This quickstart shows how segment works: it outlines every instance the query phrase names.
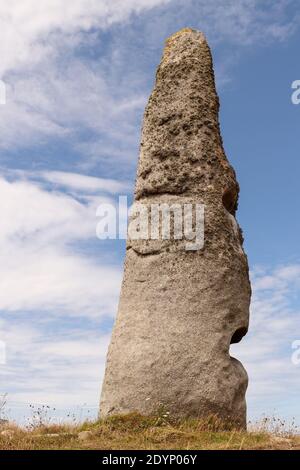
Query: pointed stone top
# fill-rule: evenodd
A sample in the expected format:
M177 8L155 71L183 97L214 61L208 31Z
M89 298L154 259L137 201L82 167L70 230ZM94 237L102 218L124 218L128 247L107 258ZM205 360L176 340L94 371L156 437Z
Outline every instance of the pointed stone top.
M166 39L165 46L163 53L162 63L170 61L177 60L188 55L193 55L199 53L199 48L208 47L208 45L204 34L201 32L191 28L183 28Z
M197 30L192 28L186 27L187 28L182 28L182 29L174 33L168 38L167 38L166 42L167 42L176 38L184 34L191 33L196 34L200 35L199 34L204 36L205 35L201 32Z

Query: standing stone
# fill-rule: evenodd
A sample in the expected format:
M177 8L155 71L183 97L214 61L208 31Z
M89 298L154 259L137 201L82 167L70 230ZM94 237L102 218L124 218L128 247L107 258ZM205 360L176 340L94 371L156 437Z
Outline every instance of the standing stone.
M238 342L247 332L251 290L249 280L247 259L242 247L243 237L235 218L239 189L235 174L224 153L218 119L219 102L215 87L210 49L203 34L191 29L183 29L167 40L162 59L157 72L155 86L145 111L135 193L135 201L148 207L156 203L178 204L201 203L205 205L205 246L198 250L187 250L184 240L128 240L123 281L118 313L109 349L100 407L100 416L137 411L144 414L152 414L162 405L174 416L205 416L214 414L230 424L244 428L246 424L245 392L247 387L247 375L241 363L229 355L230 344Z

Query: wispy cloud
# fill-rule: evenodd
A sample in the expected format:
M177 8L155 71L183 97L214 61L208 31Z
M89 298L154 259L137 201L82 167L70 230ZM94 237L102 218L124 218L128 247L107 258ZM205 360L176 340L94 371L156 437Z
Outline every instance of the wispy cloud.
M85 327L66 324L58 329L55 326L55 320L48 319L48 321L37 320L29 324L28 319L21 318L16 321L1 319L0 324L0 330L1 340L6 342L7 365L0 367L1 382L6 385L0 389L8 393L8 412L10 417L22 421L31 416L29 404L40 404L49 405L58 409L58 413L51 411L50 415L66 418L68 412L77 406L81 408L84 404L88 404L94 416L96 415L100 389L100 379L104 372L105 357L110 335L101 333L99 323L86 320Z
M176 29L190 24L205 31L211 43L222 51L225 44L234 46L234 62L245 46L283 40L294 32L298 24L297 15L290 13L291 0L262 3L256 0L197 1L191 0L106 1L80 0L62 6L60 1L43 1L25 0L21 4L14 0L0 7L1 39L0 44L3 77L7 84L7 106L0 108L1 151L39 145L55 138L67 142L70 147L82 154L81 169L100 165L110 173L118 173L117 166L132 171L135 165L141 117L149 90L149 79L143 66L145 52L155 51L157 63L164 39ZM229 82L231 61L223 60L222 54L216 54L216 67L219 85ZM108 31L112 25L117 25L116 35L111 38L109 48L101 32ZM143 19L143 24L128 22L133 14Z
M42 188L41 184L26 180L9 181L0 178L0 199L6 203L2 207L0 246L1 295L0 302L0 309L7 311L53 311L57 316L63 312L72 315L111 315L115 308L120 277L120 269L95 260L77 252L72 244L90 240L96 242L96 207L101 202L114 202L105 195L109 184L111 193L125 186L117 181L104 182L106 180L80 175L48 172L44 176L50 181L72 187L73 192L77 188L77 198L61 191L50 191ZM90 189L98 189L98 195L91 198ZM88 193L85 199L86 189Z
M1 63L1 76L6 71L38 63L46 54L50 56L57 53L56 47L66 44L73 47L86 39L83 32L89 31L93 28L100 28L105 29L115 23L126 21L134 13L140 13L162 4L166 4L170 0L116 0L112 2L107 0L77 0L63 3L59 0L25 0L21 3L17 0L13 0L8 3L2 2L0 6L0 29L5 41L1 41L0 53L2 58ZM59 43L56 42L59 37Z
M0 373L2 386L0 392L9 394L8 408L12 409L11 417L22 421L24 416L30 416L29 403L42 403L64 409L61 416L66 417L68 408L85 403L97 407L100 377L103 372L108 336L100 327L103 321L109 324L116 311L121 277L121 269L103 253L92 258L76 248L76 243L96 242L96 207L101 201L112 202L114 193L125 187L125 183L77 174L58 172L35 173L23 172L9 172L9 179L0 178L0 197L3 202L0 235L0 311L0 340L5 342L7 363L0 366ZM71 195L61 189L71 190Z
M130 187L129 183L118 181L112 179L108 179L96 177L74 173L68 172L50 171L40 172L39 176L50 182L55 184L59 186L70 188L75 190L86 191L87 193L94 192L101 192L113 194L118 193L126 192Z

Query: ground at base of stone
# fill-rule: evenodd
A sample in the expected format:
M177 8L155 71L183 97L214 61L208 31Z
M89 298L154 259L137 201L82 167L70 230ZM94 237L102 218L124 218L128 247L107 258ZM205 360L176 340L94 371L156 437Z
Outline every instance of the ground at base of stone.
M111 417L107 419L75 425L60 425L45 423L30 429L24 429L9 423L0 429L0 450L39 450L46 449L59 450L76 449L87 450L91 449L102 450L158 450L162 449L195 450L281 450L300 450L300 435L297 435L297 429L290 429L282 421L272 417L252 426L249 432L233 430L224 431L217 420L190 419L174 420L169 417L161 416L145 417L135 413L127 415Z

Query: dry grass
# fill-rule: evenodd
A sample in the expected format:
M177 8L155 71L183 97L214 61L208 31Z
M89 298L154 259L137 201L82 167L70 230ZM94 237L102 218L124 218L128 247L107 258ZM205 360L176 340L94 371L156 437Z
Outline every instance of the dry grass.
M33 449L39 450L46 449L90 449L121 450L130 449L134 450L141 449L149 450L168 449L181 449L186 450L203 449L300 449L300 437L282 430L276 434L268 432L266 421L263 428L249 432L241 432L236 430L224 431L217 420L212 419L203 421L199 419L172 420L162 416L144 417L135 413L123 416L117 416L95 422L89 422L79 425L56 425L40 424L32 429L25 429L12 425L6 425L4 435L0 433L0 450L7 450L20 449L24 450ZM86 440L82 441L78 435L83 431L89 431Z

